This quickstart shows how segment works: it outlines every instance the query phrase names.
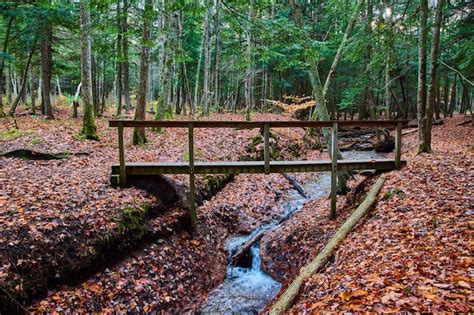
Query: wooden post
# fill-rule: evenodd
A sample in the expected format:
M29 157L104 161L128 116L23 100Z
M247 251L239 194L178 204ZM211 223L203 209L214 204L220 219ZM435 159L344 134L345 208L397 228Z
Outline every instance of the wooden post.
M190 177L189 188L189 212L191 223L192 230L196 227L196 221L197 217L196 214L195 191L195 185L194 162L194 147L193 124L189 122L188 127L188 143L189 147L188 152L189 150L189 173Z
M121 187L125 187L127 183L126 176L125 154L124 139L124 128L122 123L118 123L118 133L119 153L120 172L119 177L119 183Z
M337 140L338 124L333 122L331 142L331 157L332 161L331 170L331 202L330 219L336 218L337 196L337 158L338 138Z
M269 174L270 172L270 154L269 149L270 151L269 144L269 125L270 124L266 123L264 125L264 166L265 174Z
M397 124L396 133L395 152L395 168L398 169L400 168L401 164L401 155L402 127L402 123L400 122L398 123Z

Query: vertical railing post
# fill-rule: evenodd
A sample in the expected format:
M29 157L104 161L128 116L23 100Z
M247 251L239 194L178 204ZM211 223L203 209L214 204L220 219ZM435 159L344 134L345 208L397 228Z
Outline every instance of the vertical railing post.
M270 157L269 138L269 123L265 123L264 126L264 168L265 174L269 174L270 172Z
M395 168L398 169L400 168L401 164L401 155L402 135L402 123L398 121L396 130L395 155Z
M331 201L330 218L333 219L336 217L337 197L337 166L338 138L337 140L338 125L336 121L332 126L331 143L331 158L332 162L331 169Z
M118 133L119 155L120 171L119 178L119 183L121 187L125 187L127 184L126 173L125 156L124 135L124 127L122 122L118 122Z
M195 185L194 162L194 146L193 123L188 123L188 141L189 149L188 147L189 157L189 196L189 212L191 223L192 230L196 227L196 221L197 215L196 217L195 189Z

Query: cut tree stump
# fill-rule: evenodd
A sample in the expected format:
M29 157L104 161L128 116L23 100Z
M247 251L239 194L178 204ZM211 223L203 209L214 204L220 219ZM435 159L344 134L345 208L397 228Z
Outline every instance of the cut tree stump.
M322 250L311 263L301 269L300 273L278 298L269 311L270 314L281 314L288 310L292 305L299 292L301 287L309 277L320 270L326 263L337 247L344 239L352 229L361 219L365 215L375 202L377 194L380 192L385 180L385 175L381 175L369 192L365 199L350 216L338 230Z

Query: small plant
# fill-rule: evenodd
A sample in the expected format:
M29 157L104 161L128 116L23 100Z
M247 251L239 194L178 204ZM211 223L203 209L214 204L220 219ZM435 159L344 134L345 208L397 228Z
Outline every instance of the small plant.
M398 188L395 188L390 190L384 195L383 200L386 201L390 200L394 195L400 196L404 195L404 191Z

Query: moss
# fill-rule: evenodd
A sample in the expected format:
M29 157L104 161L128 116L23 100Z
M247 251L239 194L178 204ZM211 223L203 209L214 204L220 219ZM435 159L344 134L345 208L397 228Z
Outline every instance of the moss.
M145 204L138 208L130 207L125 208L122 213L120 217L116 221L117 226L116 228L116 232L122 235L130 232L137 233L141 236L145 230L146 217L150 214L151 207L149 204Z
M384 195L383 200L387 201L391 199L392 197L396 195L400 196L404 195L404 191L398 188L394 188L390 190Z
M31 140L31 144L33 145L37 145L42 143L43 141L43 140L39 138L35 138Z
M29 135L33 133L33 131L29 130L22 130L15 128L11 128L7 130L0 130L0 139L5 140L12 140L20 137L23 136Z

